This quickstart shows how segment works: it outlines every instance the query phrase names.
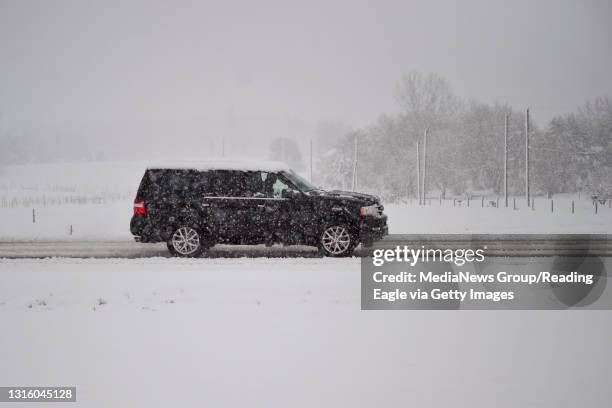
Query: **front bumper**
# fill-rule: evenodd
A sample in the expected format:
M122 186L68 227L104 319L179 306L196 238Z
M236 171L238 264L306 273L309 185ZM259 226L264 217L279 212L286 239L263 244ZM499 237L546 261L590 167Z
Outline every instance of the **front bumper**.
M364 217L361 222L360 227L360 241L363 243L371 243L381 239L388 234L387 215L383 215L375 217Z

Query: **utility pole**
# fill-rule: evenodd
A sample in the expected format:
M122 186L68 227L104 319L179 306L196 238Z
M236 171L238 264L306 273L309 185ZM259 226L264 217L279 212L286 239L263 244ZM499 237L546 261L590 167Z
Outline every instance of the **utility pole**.
M310 140L310 180L311 184L313 180L313 143L311 138Z
M283 137L282 136L280 142L281 152L281 157L280 161L284 162L285 163L287 162L286 155L285 138Z
M356 181L357 161L357 151L358 153L357 146L357 133L355 133L354 138L354 151L353 170L352 187L352 191L356 191Z
M421 190L422 200L423 204L425 204L426 199L427 183L426 185L427 179L426 180L427 174L427 144L428 128L426 128L424 133L423 148L423 164L422 187L422 192Z
M222 157L225 157L226 147L230 152L232 148L232 132L235 132L236 127L235 125L236 121L235 119L233 103L230 101L226 114L225 126L225 130L223 134L221 150Z
M526 196L527 206L528 208L530 205L530 171L529 152L530 148L529 137L530 130L529 125L529 109L527 107L525 117L525 192Z
M420 142L417 141L416 147L417 157L417 162L416 160L417 166L417 192L419 204L420 206L422 202L421 197L421 178L420 171L421 167L420 160Z
M508 208L508 173L507 175L508 166L508 114L506 114L504 124L504 188L503 186L504 193L504 197L505 207Z

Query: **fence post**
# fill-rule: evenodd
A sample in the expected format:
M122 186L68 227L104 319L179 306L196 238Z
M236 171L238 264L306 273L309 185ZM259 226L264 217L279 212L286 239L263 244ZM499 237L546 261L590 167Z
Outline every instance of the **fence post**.
M456 200L457 199L453 198L453 207L457 206L456 205Z
M32 222L35 223L36 221L35 209L33 207L32 212Z
M572 200L572 205L571 207L572 213L573 215L575 211L575 207L574 200Z
M442 194L440 194L439 199L439 205L442 206Z
M484 208L484 196L482 196L481 199L481 208Z
M598 203L599 202L595 201L595 214L599 213L598 212Z
M554 201L555 200L551 199L551 213L554 212Z
M518 209L516 207L516 198L513 198L513 210L514 210Z
M499 197L498 195L496 202L496 208L499 208Z
M470 205L470 197L468 197L467 200L467 206L469 209Z
M531 204L531 209L534 210L535 210L535 199L536 198L532 197Z

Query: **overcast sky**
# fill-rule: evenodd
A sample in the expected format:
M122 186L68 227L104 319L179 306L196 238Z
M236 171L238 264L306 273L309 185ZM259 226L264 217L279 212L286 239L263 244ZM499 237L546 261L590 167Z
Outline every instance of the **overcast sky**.
M220 120L229 115L269 122L313 124L325 118L338 119L357 128L372 122L381 114L397 111L392 92L402 73L412 70L438 73L449 80L458 95L487 102L508 102L518 109L531 105L534 117L540 123L599 95L612 95L612 1L331 1L269 2L193 1L46 1L0 0L0 120L8 127L21 123L31 126L53 124L86 128L90 123L138 129L141 123L169 122L186 124Z

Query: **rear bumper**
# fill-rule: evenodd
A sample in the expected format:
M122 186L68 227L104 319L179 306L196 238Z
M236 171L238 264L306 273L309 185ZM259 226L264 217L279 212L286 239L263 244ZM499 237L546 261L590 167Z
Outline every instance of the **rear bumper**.
M146 216L142 215L134 215L131 220L130 225L130 230L136 242L158 242L165 241L162 236L160 229L150 223Z
M381 239L388 234L387 216L383 214L382 216L378 217L364 217L360 225L360 242L370 243Z

